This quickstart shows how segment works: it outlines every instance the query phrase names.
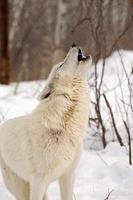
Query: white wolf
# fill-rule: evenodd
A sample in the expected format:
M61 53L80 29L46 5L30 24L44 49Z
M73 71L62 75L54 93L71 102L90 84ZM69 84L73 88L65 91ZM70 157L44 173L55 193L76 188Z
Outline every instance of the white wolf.
M46 194L49 184L55 180L59 180L62 200L73 200L74 172L80 157L84 135L85 134L88 122L88 109L89 101L87 79L87 74L88 68L91 64L91 57L83 57L81 49L74 45L70 50L64 61L54 67L48 79L46 86L40 95L40 104L34 109L32 113L24 116L9 120L2 125L0 129L0 164L5 183L10 192L15 196L17 200L43 200L49 198Z

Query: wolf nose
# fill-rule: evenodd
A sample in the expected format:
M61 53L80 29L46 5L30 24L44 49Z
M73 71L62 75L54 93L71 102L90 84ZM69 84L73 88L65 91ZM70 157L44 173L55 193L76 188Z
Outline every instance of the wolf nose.
M76 45L76 44L72 44L72 48L77 46Z

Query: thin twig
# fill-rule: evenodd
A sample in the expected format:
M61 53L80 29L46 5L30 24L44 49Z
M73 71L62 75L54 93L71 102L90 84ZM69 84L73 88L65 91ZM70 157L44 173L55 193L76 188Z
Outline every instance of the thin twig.
M108 200L111 194L114 190L111 190L108 194L106 198L103 200Z
M103 96L105 100L107 106L110 112L111 117L113 125L116 135L116 136L118 140L120 145L123 146L124 146L124 144L120 135L117 129L116 124L114 117L113 112L110 105L108 100L105 94L103 94Z

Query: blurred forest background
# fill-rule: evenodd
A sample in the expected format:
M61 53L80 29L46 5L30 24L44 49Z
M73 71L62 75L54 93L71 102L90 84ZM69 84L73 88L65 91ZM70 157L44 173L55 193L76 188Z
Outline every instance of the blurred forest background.
M72 43L76 43L84 48L85 52L89 52L92 56L96 64L99 58L104 58L110 55L115 49L133 49L133 0L72 0L74 1L66 0L14 0L0 0L0 83L7 83L10 81L18 81L29 80L46 79L53 64L57 63L61 60Z

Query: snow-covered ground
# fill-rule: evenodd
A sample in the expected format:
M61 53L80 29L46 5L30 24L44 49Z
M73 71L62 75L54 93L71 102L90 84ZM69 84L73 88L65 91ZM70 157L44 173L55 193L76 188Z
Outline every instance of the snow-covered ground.
M82 157L76 172L76 180L74 194L76 200L133 200L133 167L128 164L128 152L126 148L121 146L116 142L110 142L104 150L95 150L97 145L93 143L85 146L89 149L84 151ZM36 97L45 84L45 81L38 81L36 82L24 82L19 84L13 83L9 86L4 86L0 85L0 122L3 122L7 119L22 115L32 111L32 110L38 103ZM119 71L120 78L122 82L123 91L125 100L129 99L128 98L128 93L126 80L125 73L121 70L120 65L117 54L113 54L112 60L108 59L107 62L108 69L105 70L104 85L102 91L109 89L109 93L108 91L107 94L114 112L117 116L118 122L118 127L121 128L123 135L123 127L121 127L121 116L119 113L115 100L113 96L112 89L115 88L115 95L121 97L118 79L116 75ZM7 191L1 176L0 174L0 200L14 200L11 194ZM128 74L130 74L133 61L133 52L123 52L122 50L125 65L128 67L126 69ZM52 183L49 189L50 200L59 200L59 191L57 183ZM103 102L103 115L108 117L108 113L105 108L105 104ZM110 123L108 119L108 134L112 133L110 129ZM98 72L100 75L101 71L101 63L99 63ZM91 97L93 100L94 96L93 90L91 93ZM131 114L130 122L133 122L132 113ZM92 148L92 144L94 144L95 148ZM90 146L92 150L90 150ZM132 125L131 128L132 131Z

